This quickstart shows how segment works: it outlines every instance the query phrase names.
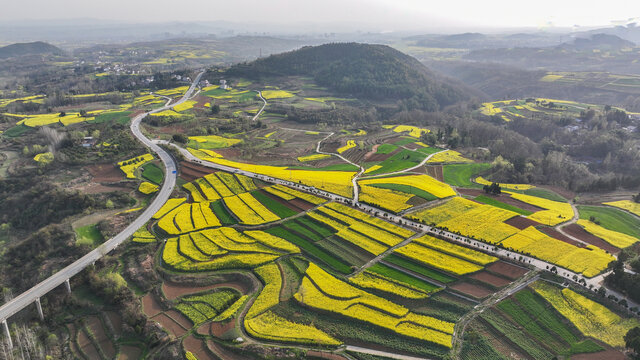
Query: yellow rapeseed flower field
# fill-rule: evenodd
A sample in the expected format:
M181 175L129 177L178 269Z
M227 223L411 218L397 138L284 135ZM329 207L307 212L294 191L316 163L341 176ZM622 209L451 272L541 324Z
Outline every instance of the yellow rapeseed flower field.
M397 213L401 211L412 207L413 205L406 203L414 196L406 193L393 190L364 185L360 185L359 201L376 206L377 207Z
M134 173L136 169L148 162L153 160L153 155L148 153L141 156L119 162L117 164L120 168L125 174L127 178L135 179Z
M292 93L287 91L281 90L264 90L261 92L263 97L268 100L272 99L276 99L289 98L296 96Z
M187 100L180 104L173 107L173 110L177 112L182 112L190 109L194 107L193 106L197 104L199 102L192 100Z
M391 330L399 334L435 343L447 347L451 347L451 343L454 324L431 317L410 312L407 308L380 297L376 296L354 287L332 276L314 264L310 263L298 292L294 295L295 299L306 306L336 313Z
M502 189L523 190L532 189L530 188L535 188L535 186L527 184L516 184L498 183ZM476 183L483 185L491 185L492 183L493 182L487 180L482 177L477 177L475 180Z
M438 269L446 271L453 274L460 275L466 274L478 271L483 269L483 266L463 260L457 257L451 256L436 250L427 247L415 242L413 242L397 249L396 252L422 264Z
M267 311L244 322L245 327L248 333L255 337L275 341L280 341L307 344L316 345L327 345L336 346L342 344L342 342L330 336L312 325L305 325L293 322L279 316L270 311Z
M386 177L360 180L358 183L364 185L386 184L405 185L419 189L429 193L439 198L443 198L456 195L455 191L447 184L439 181L434 178L427 175L401 175L403 176Z
M346 171L325 171L303 170L288 169L287 167L283 167L242 163L223 159L210 159L209 161L219 164L259 174L315 187L322 190L348 197L352 196L352 185L351 181L352 177L356 175L356 172Z
M640 203L637 203L630 200L619 200L621 201L607 202L602 204L607 205L619 208L630 212L638 216L640 216Z
M400 283L394 280L381 275L365 271L349 279L350 282L363 288L374 289L390 293L399 296L411 299L426 299L430 295L422 290L404 283Z
M303 162L314 161L326 159L331 157L331 155L325 154L310 154L312 155L301 156L297 158L298 161Z
M628 247L634 244L640 240L630 235L610 230L600 226L588 220L582 219L577 220L577 224L581 226L588 232L604 240L612 245L621 249Z
M139 191L144 194L150 194L158 191L159 190L159 186L149 182L144 181L139 185L138 190Z
M571 220L574 215L573 209L569 203L554 201L534 196L514 192L504 191L510 194L512 198L528 203L546 210L536 212L528 216L528 218L539 222L545 225L552 226Z
M601 249L590 245L585 248L581 248L551 237L530 226L514 235L502 241L501 245L508 249L512 249L523 254L527 254L540 259L557 265L577 273L581 273L586 277L592 277L597 275L604 270L610 262L615 260L615 257Z
M177 207L179 205L186 201L186 198L170 198L172 199L168 199L166 203L157 211L152 218L155 219L159 219L170 211Z
M404 132L408 132L408 135L415 138L419 138L423 135L422 134L428 133L431 131L429 129L416 127L417 126L403 125L399 125L395 126L391 126L393 127L393 131L399 133Z
M543 297L561 314L574 324L585 336L589 336L595 338L604 342L611 346L621 348L625 347L624 336L633 327L640 326L640 322L634 318L622 318L605 307L575 292L568 288L560 289L549 284L540 281L532 285L532 286L537 293Z
M355 148L357 145L354 140L348 140L345 146L343 146L337 149L336 151L341 154L349 150L350 149Z
M473 161L462 156L459 152L452 150L445 150L447 151L442 151L434 154L426 163L469 163L473 162Z

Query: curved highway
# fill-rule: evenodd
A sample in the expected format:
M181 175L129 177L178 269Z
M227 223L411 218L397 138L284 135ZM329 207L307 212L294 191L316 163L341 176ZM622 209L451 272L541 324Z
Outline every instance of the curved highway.
M16 297L10 301L0 306L0 322L4 321L80 272L120 245L138 229L144 225L162 206L170 196L175 186L177 174L177 168L172 156L141 133L140 126L141 120L149 114L167 110L185 101L191 96L204 72L200 72L188 90L182 98L172 105L166 104L162 107L139 115L132 120L130 128L135 137L159 157L165 167L165 180L155 198L143 213L121 232L81 258Z

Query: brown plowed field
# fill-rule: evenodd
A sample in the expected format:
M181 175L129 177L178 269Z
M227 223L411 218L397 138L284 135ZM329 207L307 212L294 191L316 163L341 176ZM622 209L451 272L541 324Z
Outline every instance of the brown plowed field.
M174 282L169 281L165 281L162 286L163 293L168 300L173 300L181 296L202 292L222 287L232 288L237 290L241 292L242 294L246 294L249 290L245 285L239 282L230 283L223 283L208 285L200 287L192 285L179 284Z
M179 337L185 334L186 330L176 322L168 316L163 313L151 318L157 322L165 329L171 334L177 337Z
M100 357L98 350L85 332L81 328L77 334L78 345L83 353L90 359L99 359Z
M175 310L171 309L173 310L166 311L165 314L166 315L176 322L182 327L185 329L189 329L193 327L193 325L191 321L179 312Z
M305 211L313 208L315 205L308 202L299 198L296 198L288 201L291 203L295 206Z
M596 246L613 254L618 254L620 251L620 249L597 237L583 229L580 225L576 224L571 224L564 227L563 226L563 230L570 235L576 238Z
M114 358L116 354L116 350L114 345L108 337L105 331L102 323L100 319L96 316L92 316L88 318L87 326L93 334L96 341L102 350L110 359Z
M120 336L122 332L122 317L118 314L117 313L112 311L107 311L106 314L110 322L113 327L116 334L114 335Z
M486 270L500 275L508 278L514 280L526 274L530 270L513 265L503 261L499 261L487 266Z
M442 165L430 165L425 167L426 171L426 173L430 176L435 178L440 181L444 181L443 173L443 169Z
M163 311L162 307L153 294L149 293L149 294L145 295L142 299L143 312L149 317L152 317Z
M140 348L134 346L126 345L122 345L120 348L120 354L118 358L118 360L135 360L139 359L142 354L142 352Z
M526 218L522 216L517 216L512 218L505 221L503 222L505 223L512 226L522 230L530 226L537 227L535 226L540 226L541 224L533 220Z
M556 239L570 244L581 248L585 247L585 245L564 235L558 231L552 228L548 227L540 227L539 230L544 233Z
M75 356L79 357L81 356L81 352L78 346L76 341L77 337L75 324L71 323L66 325L69 331L70 337L70 347L72 352Z
M624 360L628 358L622 353L616 350L612 350L608 350L594 353L577 354L571 356L571 360Z
M469 296L477 299L481 299L486 297L493 293L493 291L487 288L478 285L462 282L449 287L450 288L456 291Z
M87 166L86 168L92 176L94 182L118 182L124 178L124 174L120 170L120 169L112 164L97 164L95 165Z
M508 285L511 281L507 279L500 277L484 271L473 274L469 277L471 278L495 287L500 288Z
M264 190L260 190L261 193L265 196L272 199L272 200L277 202L296 212L300 212L304 210L303 208L298 208L295 204L291 202L274 195Z
M228 331L234 328L235 324L235 320L229 320L231 321L221 322L212 322L209 326L209 330L211 334L217 337L220 337Z
M519 208L525 210L534 212L545 210L535 206L518 200L511 197L507 194L493 195L489 195L485 193L482 189L478 189L458 188L457 190L462 194L475 197L476 196L480 196L482 195L490 197L496 200Z
M203 340L197 339L191 335L184 339L183 342L184 348L194 354L198 360L216 360L216 358L210 353L205 344Z

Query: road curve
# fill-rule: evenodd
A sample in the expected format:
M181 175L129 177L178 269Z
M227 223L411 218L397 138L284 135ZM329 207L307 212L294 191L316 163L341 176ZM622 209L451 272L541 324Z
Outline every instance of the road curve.
M178 101L171 105L166 104L162 107L149 112L138 115L132 120L130 128L134 136L154 153L156 153L165 166L165 180L155 198L143 213L121 232L98 247L66 267L16 297L10 301L0 306L0 322L7 319L63 283L89 266L120 245L149 220L167 200L175 187L177 170L176 165L171 155L142 134L140 127L141 120L149 114L166 110L185 101L191 96L204 72L200 72L184 96Z

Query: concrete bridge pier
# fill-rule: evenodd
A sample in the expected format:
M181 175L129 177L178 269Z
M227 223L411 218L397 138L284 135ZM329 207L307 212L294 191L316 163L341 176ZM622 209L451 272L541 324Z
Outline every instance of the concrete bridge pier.
M40 300L40 298L36 298L35 301L36 306L38 311L38 315L39 315L41 321L44 321L44 317L42 308Z
M68 293L71 294L70 279L66 279L68 280L65 280L65 285Z
M7 343L9 350L13 349L13 345L9 329L8 324L6 319L2 321L2 324L4 329L5 335L7 339Z

